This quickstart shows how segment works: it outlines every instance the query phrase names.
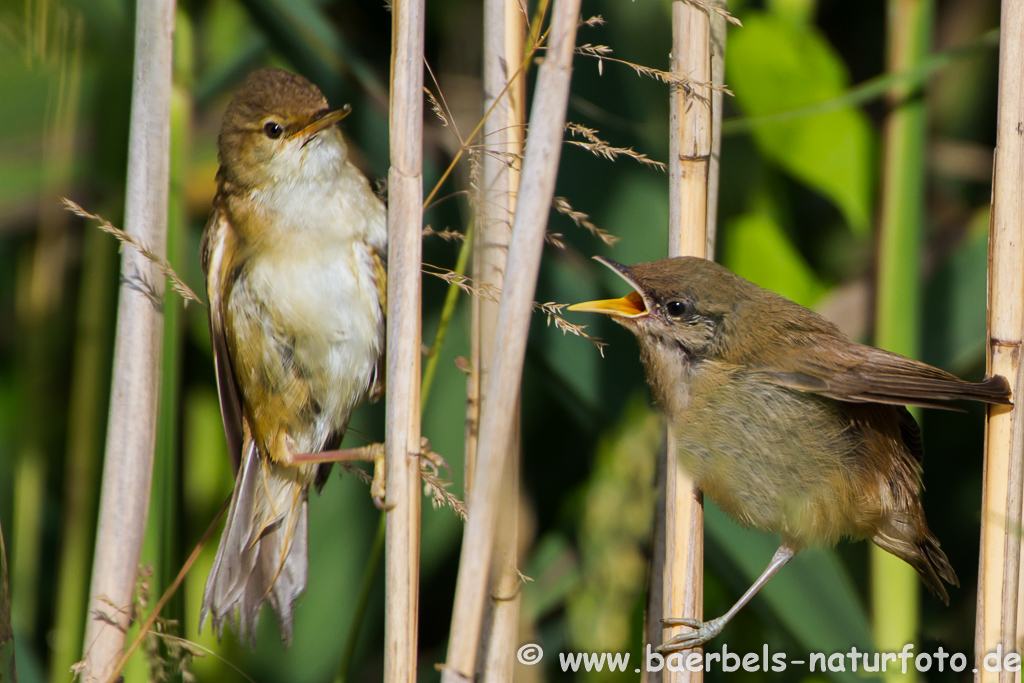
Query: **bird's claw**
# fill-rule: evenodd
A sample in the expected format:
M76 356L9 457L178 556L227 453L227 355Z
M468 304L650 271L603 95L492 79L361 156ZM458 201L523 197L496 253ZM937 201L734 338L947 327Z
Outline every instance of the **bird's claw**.
M680 634L674 637L655 648L657 652L663 655L675 652L697 648L702 646L722 632L725 621L720 618L705 622L701 620L692 618L667 618L661 620L664 628L684 626L694 630Z
M371 459L374 464L374 473L370 488L370 493L376 507L382 510L387 510L388 508L384 502L386 497L386 472L385 449L384 444L371 444L368 448L372 455Z

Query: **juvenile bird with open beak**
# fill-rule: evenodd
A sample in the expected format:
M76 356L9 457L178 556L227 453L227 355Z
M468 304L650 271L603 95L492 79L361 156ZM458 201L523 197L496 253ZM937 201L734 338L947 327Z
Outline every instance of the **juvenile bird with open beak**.
M270 68L254 72L227 107L218 141L218 189L203 239L202 258L209 300L210 326L223 422L237 476L226 524L204 592L200 625L210 616L219 635L226 620L254 647L257 617L265 600L277 614L285 644L291 637L293 604L307 581L307 496L312 485L322 486L332 462L371 459L376 465L372 492L379 503L383 496L382 446L333 452L342 438L353 409L371 394L382 380L378 370L384 345L386 274L386 209L361 172L352 164L347 143L337 125L349 109L330 109L320 90L306 79L283 70Z
M739 277L716 263L690 256L627 266L597 256L635 290L621 299L585 302L571 306L569 310L605 313L636 335L648 383L675 436L678 461L705 494L742 525L782 534L782 543L766 570L725 615L709 621L681 618L665 619L666 625L692 628L662 645L663 652L695 648L709 641L784 564L806 545L833 545L842 538L867 539L911 565L932 592L949 604L944 582L958 586L957 577L927 524L919 496L922 449L919 427L905 406L945 408L948 400L964 399L1009 405L1009 385L1002 376L971 384L937 368L882 350L852 342L821 315Z

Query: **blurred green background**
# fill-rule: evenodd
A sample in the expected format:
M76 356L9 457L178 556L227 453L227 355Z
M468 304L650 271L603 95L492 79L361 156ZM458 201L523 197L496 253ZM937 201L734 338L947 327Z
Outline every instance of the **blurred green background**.
M984 368L986 235L996 100L996 0L943 0L927 4L931 47L918 68L886 78L887 5L883 0L733 0L729 8L745 25L728 32L726 83L736 95L726 98L717 258L743 276L822 311L860 341L874 341L881 188L894 161L882 145L884 123L893 106L881 95L896 82L909 88L920 144L904 146L901 161L918 169L924 188L910 197L911 249L895 255L893 292L908 294L898 324L917 337L915 356L972 379ZM30 0L0 5L0 388L0 516L8 554L20 681L66 681L81 652L109 386L118 262L116 241L61 209L61 195L121 224L132 63L134 5L123 0ZM524 585L520 642L538 642L548 654L539 666L515 668L521 681L560 680L557 651L631 652L626 674L576 674L585 678L636 680L653 510L653 462L661 440L632 337L608 321L569 315L610 344L603 359L585 339L564 335L535 316L523 379L523 572L533 580ZM197 246L215 188L216 135L225 104L248 71L270 63L301 72L319 84L333 104L354 104L344 128L362 152L361 164L372 177L386 176L390 14L383 2L292 0L181 1L176 24L170 259L195 291L204 293ZM311 501L309 586L297 609L293 646L283 652L274 617L263 614L256 653L196 631L199 601L215 545L211 542L166 611L165 636L152 640L126 671L127 680L336 681L346 642L359 629L348 681L380 680L383 660L383 572L376 571L364 622L352 622L379 518L363 482L344 475ZM204 308L168 297L161 425L141 601L155 603L230 492L232 481L217 405ZM559 214L550 223L566 247L547 247L536 300L570 302L622 294L622 282L588 259L597 252L628 264L666 255L667 175L624 158L613 163L566 145L556 193L621 240L609 248ZM836 652L871 644L868 543L801 553L710 646L742 652ZM981 483L982 410L968 405L966 413L924 413L926 513L961 580L949 607L923 594L915 651L972 651ZM623 65L577 56L568 117L613 144L668 160L668 87ZM428 2L427 56L458 130L465 136L480 118L481 9L478 1ZM434 664L444 660L461 527L454 513L424 504L420 639L421 681L437 680ZM668 1L591 0L583 17L601 14L605 25L581 28L578 43L610 46L617 59L665 69L670 48ZM468 354L469 306L462 295L440 354L439 370L424 413L423 431L453 467L453 491L461 495L466 380L453 361ZM722 614L767 562L779 539L740 529L708 504L705 616ZM436 229L464 230L469 220L470 166L463 160L425 220ZM428 113L425 159L428 192L459 147L454 132ZM447 284L424 276L424 344L432 344ZM348 444L383 437L382 404L359 410ZM799 665L781 673L710 674L708 680L821 680ZM427 237L424 261L452 269L460 244ZM968 676L931 671L927 680L964 680Z

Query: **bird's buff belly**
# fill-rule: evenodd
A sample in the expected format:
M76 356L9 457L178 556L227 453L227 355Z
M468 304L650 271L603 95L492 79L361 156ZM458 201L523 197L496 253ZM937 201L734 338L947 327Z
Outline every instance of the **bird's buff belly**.
M251 413L254 430L267 441L275 441L285 431L296 453L321 450L331 435L343 429L353 408L366 396L375 379L377 360L383 347L383 316L370 275L361 277L349 269L337 267L297 269L284 278L279 274L252 273L235 287L230 306L236 338L231 352L241 361L234 368Z
M698 487L729 515L746 526L782 534L784 538L803 545L831 545L843 537L869 536L870 512L863 507L863 493L868 482L859 481L860 474L852 468L848 440L828 406L784 391L765 400L728 401L728 405L719 405L717 400L702 401L698 396L674 427L678 463L693 477ZM808 421L820 423L808 430Z

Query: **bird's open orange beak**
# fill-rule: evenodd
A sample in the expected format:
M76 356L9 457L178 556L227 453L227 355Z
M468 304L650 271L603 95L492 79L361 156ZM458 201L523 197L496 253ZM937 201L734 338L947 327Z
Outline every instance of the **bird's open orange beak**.
M642 292L632 278L628 267L606 258L595 256L595 260L605 265L615 272L634 288L634 291L619 299L598 300L579 303L569 306L567 310L573 311L601 313L622 318L637 318L648 313L648 307Z
M618 299L596 300L570 305L567 310L585 312L603 313L613 316L634 318L647 312L642 297L636 292L632 292L624 297Z
M298 131L291 136L293 138L309 138L337 123L348 115L351 111L351 106L347 104L344 107L327 112L320 117Z

